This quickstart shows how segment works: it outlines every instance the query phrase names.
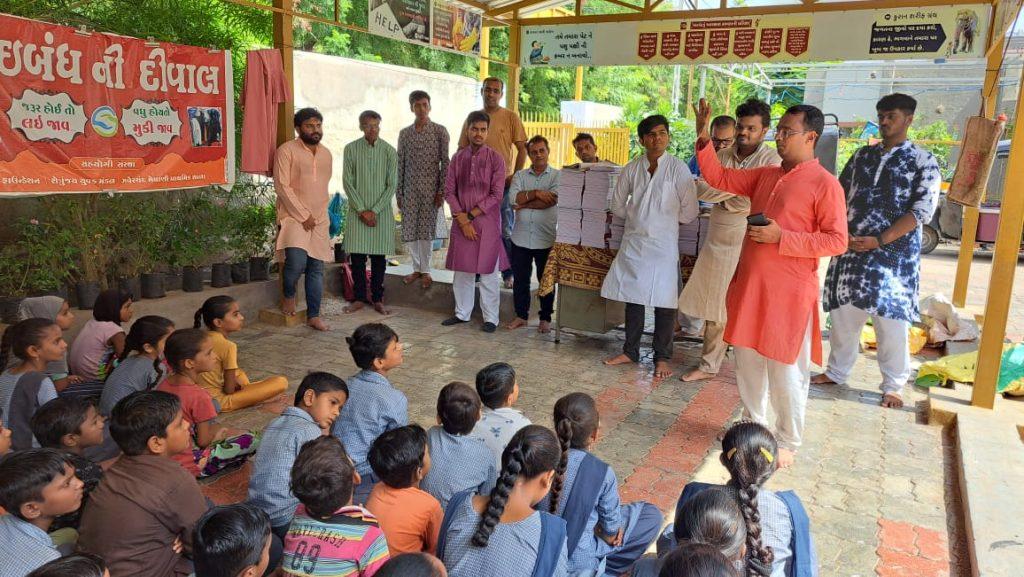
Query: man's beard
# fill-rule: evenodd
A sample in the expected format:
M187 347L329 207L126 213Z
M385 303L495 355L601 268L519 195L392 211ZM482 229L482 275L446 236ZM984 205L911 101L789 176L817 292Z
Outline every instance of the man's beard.
M308 135L304 133L300 133L300 139L305 143L311 145L316 145L321 141L322 135L318 133Z

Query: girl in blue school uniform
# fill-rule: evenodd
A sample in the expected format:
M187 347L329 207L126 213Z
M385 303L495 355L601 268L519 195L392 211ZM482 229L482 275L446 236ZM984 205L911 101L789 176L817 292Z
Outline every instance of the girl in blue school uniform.
M663 520L662 514L654 505L642 502L621 505L617 477L611 467L590 453L587 449L597 440L600 418L594 399L587 394L578 392L563 396L554 406L554 424L563 452L546 509L565 519L567 526L567 541L570 575L577 577L619 576L628 571L656 538Z
M437 555L446 566L449 577L567 577L566 523L561 518L536 508L550 491L562 453L558 439L549 429L536 425L530 425L518 430L502 453L502 468L497 484L490 494L474 496L472 490L456 493L449 502L439 533Z

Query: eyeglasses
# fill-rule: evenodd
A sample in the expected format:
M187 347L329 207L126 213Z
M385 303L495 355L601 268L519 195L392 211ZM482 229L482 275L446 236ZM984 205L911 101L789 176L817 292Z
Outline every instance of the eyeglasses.
M809 130L794 131L787 129L779 129L776 131L775 140L777 141L781 140L785 140L795 135L810 132Z
M724 145L732 145L736 139L731 138L729 139L721 139L711 138L712 142L715 146Z

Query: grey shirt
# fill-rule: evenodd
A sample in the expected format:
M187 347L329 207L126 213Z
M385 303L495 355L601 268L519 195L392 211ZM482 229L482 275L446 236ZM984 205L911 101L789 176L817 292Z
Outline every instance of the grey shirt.
M158 373L153 360L142 356L135 355L126 359L115 368L105 382L99 404L100 413L105 416L109 416L117 402L132 393L152 389L167 375Z
M420 488L435 497L441 504L442 508L446 508L449 500L457 493L471 488L477 494L488 495L495 485L498 475L491 452L483 441L469 436L450 434L438 425L428 431L428 443L431 461L431 468L420 484Z
M556 205L545 209L521 209L517 211L514 227L511 233L511 240L516 246L529 249L544 249L551 248L555 242L558 214ZM538 176L531 167L516 172L510 185L509 194L514 204L517 193L525 191L538 190L546 190L557 194L559 175L559 171L549 166Z

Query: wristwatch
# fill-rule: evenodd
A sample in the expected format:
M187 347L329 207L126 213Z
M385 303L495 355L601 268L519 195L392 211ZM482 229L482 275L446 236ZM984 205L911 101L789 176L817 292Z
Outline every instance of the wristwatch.
M471 212L467 212L467 217L470 222L471 222L475 219L474 215Z

